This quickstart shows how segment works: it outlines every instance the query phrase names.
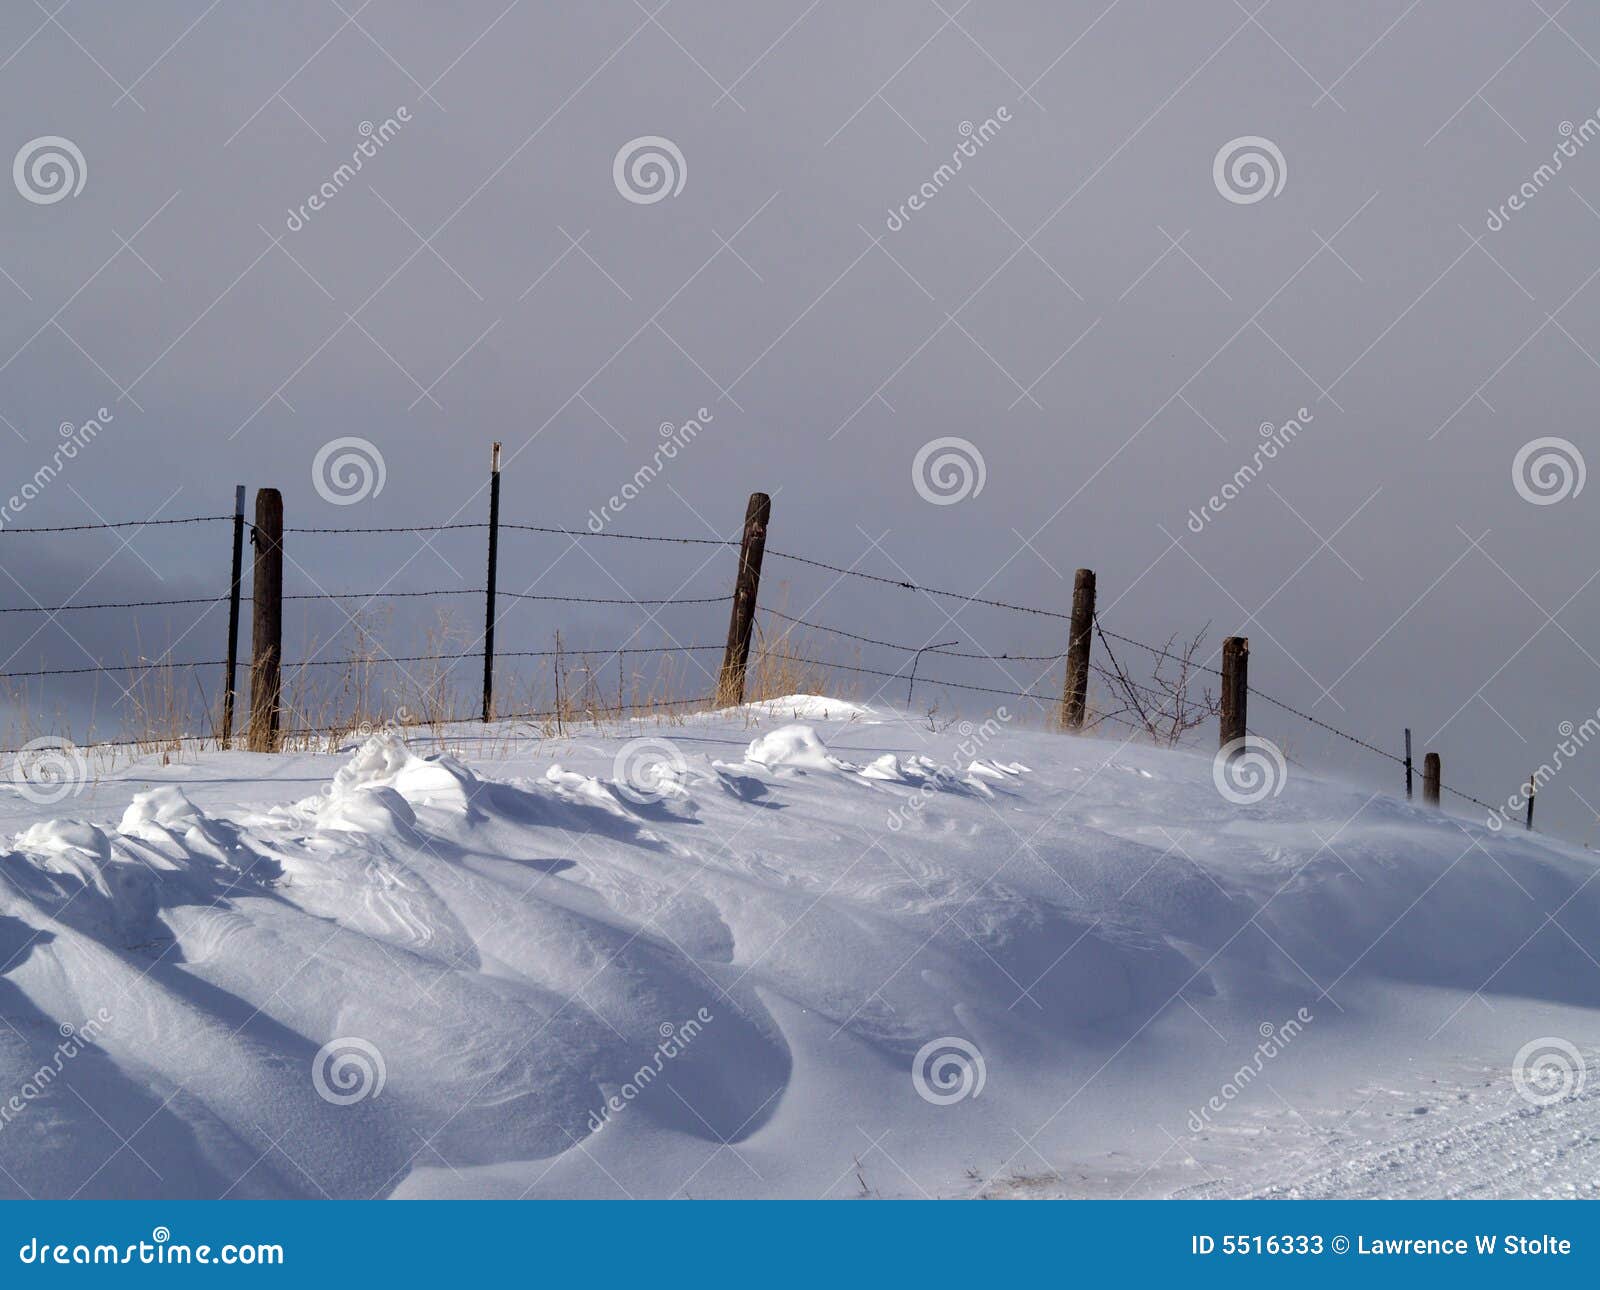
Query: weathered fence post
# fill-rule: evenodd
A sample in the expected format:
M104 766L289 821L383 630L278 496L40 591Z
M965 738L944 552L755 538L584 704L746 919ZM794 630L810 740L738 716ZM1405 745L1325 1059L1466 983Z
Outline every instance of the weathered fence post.
M242 572L242 558L244 523L245 484L238 484L235 490L235 510L233 520L230 593L224 693L220 729L220 746L225 749L231 748L234 721Z
M500 491L500 464L501 444L497 441L492 445L489 514L489 521L484 642L482 705L482 722L488 722L491 718L493 697L494 641L496 609L497 555Z
M1408 801L1412 799L1413 791L1412 730L1407 727L1404 732L1405 756L1404 761L1406 797Z
M1526 814L1525 829L1531 832L1534 812L1534 800L1537 794L1537 783L1535 775L1530 775L1526 806Z
M1220 700L1220 746L1224 748L1235 741L1244 738L1247 732L1248 659L1249 648L1248 637L1229 637L1224 640L1222 655L1222 676Z
M727 642L719 680L717 703L721 708L743 703L747 662L758 596L760 573L771 507L770 495L758 492L750 494L745 518Z
M1070 632L1061 709L1061 726L1068 731L1081 731L1085 719L1087 689L1095 608L1096 580L1093 570L1080 568L1075 573Z
M1440 754L1430 752L1425 755L1423 766L1423 801L1425 805L1439 807L1441 796L1441 763Z
M271 752L277 748L281 699L281 668L283 557L283 505L280 491L268 488L257 490L254 530L252 653L249 746L251 751Z

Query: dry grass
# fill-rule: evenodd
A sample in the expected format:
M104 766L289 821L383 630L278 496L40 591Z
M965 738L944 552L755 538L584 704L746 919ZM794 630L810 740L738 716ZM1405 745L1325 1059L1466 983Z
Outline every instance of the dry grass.
M285 666L277 748L282 751L330 751L384 728L396 728L446 751L480 715L482 669L477 630L441 613L412 651L394 654L381 643L397 635L389 612L360 614L334 639L303 641L292 656L316 664ZM674 727L715 708L721 649L683 650L664 640L661 652L622 654L606 650L570 649L557 633L539 657L500 657L496 670L494 751L507 751L518 739L561 739L578 728L591 735L630 730L644 724ZM0 685L0 706L6 711L6 747L17 748L45 736L75 742L98 770L153 755L164 763L222 746L222 676L135 656L131 672L97 676L89 718L78 732L65 712L44 707L40 695L13 681ZM761 614L757 619L747 670L745 703L758 704L790 695L818 695L865 702L901 700L900 680L838 670L838 665L862 666L861 648ZM1116 738L1128 733L1112 720L1127 708L1124 695L1092 683L1087 729ZM250 721L251 666L240 663L231 746L246 748ZM1049 702L1037 710L1023 703L1014 716L1024 723L1055 728L1059 707ZM957 718L942 713L940 701L923 699L932 729ZM117 718L108 731L94 716L107 701ZM472 745L482 755L486 745L474 735Z

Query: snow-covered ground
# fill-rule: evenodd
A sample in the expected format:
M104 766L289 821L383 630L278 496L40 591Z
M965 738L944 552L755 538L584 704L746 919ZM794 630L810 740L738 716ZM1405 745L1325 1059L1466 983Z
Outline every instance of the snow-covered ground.
M1600 1193L1600 1094L1582 1080L1600 1038L1600 887L1588 852L1443 816L1290 769L1280 794L1243 806L1219 792L1209 756L1023 729L1007 719L951 724L823 699L803 698L665 724L642 722L543 739L516 726L456 727L444 747L387 733L322 754L211 753L123 764L51 805L0 792L0 1129L0 1195L316 1197L1560 1195Z

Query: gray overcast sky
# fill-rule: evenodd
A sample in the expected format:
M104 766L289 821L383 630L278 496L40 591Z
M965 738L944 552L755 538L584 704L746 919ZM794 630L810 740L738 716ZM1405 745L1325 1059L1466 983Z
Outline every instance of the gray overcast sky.
M518 3L77 1L0 7L0 113L9 157L44 135L72 140L87 170L81 192L43 203L6 189L0 250L0 428L16 488L56 451L59 425L111 410L111 424L7 526L227 512L234 481L282 488L291 526L482 520L488 443L506 442L506 519L581 526L657 449L659 425L712 411L707 429L613 523L619 531L731 535L751 488L775 494L772 545L848 565L1064 610L1075 565L1097 569L1106 626L1145 640L1200 627L1253 638L1252 681L1306 711L1396 750L1403 724L1445 755L1446 780L1497 802L1600 702L1600 587L1593 584L1600 485L1536 506L1513 485L1518 449L1550 435L1595 458L1590 412L1600 394L1600 143L1587 143L1600 102L1600 11L1548 1L969 0ZM226 580L226 529L0 539L5 605L212 593ZM970 609L775 564L791 612L916 644L953 637L996 653L1061 649L1062 624ZM508 537L504 588L604 595L720 594L729 564L695 549ZM204 659L221 651L219 619L173 611L5 619L7 669L76 666L157 651ZM475 585L482 576L481 533L436 538L295 539L289 582L297 589ZM1258 703L1251 723L1298 759L1393 790L1399 776L1372 756ZM968 439L984 460L984 489L954 505L929 505L912 484L917 450L944 435ZM613 645L641 622L636 610L556 613L546 604L508 615L501 648L544 648L552 631ZM368 438L385 461L382 494L335 506L313 488L312 459L337 436ZM642 135L668 138L683 157L682 190L653 202L626 201L612 175L619 148ZM1545 826L1590 842L1600 801L1600 750L1582 752L1541 800ZM1219 149L1249 135L1272 141L1281 191L1230 201L1213 179ZM1304 409L1311 421L1199 534L1186 521L1256 452L1261 427ZM289 218L399 108L409 117L319 211ZM720 639L723 610L682 607L661 619L678 641ZM1007 688L1039 672L944 663L944 675ZM935 177L974 126L998 122L956 174ZM80 706L88 690L62 680L37 701ZM890 219L927 182L934 196Z

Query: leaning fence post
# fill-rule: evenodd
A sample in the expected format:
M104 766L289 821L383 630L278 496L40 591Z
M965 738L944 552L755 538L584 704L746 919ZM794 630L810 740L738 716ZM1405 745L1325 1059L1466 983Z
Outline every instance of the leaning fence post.
M720 707L736 706L744 701L746 668L758 596L760 572L771 506L770 495L758 492L750 494L745 518L727 642L719 681L717 702Z
M1230 744L1245 737L1247 730L1248 658L1249 648L1248 637L1228 637L1223 642L1220 723L1220 746L1225 748Z
M1406 797L1408 801L1412 799L1413 791L1412 730L1407 727L1404 732L1405 756L1404 761Z
M257 490L254 532L252 651L249 750L269 753L277 748L281 702L282 578L283 501L279 490L269 488Z
M1440 806L1441 790L1441 763L1440 754L1430 752L1425 755L1423 766L1423 804L1436 807Z
M1085 719L1087 686L1090 664L1092 631L1094 622L1096 583L1094 571L1081 567L1075 573L1070 632L1061 709L1061 723L1064 730L1081 731Z
M244 521L245 485L239 483L235 490L235 510L233 520L231 572L225 682L220 730L220 746L225 749L231 748L235 706L242 567Z
M497 441L492 445L489 514L489 520L484 643L482 706L482 722L491 720L494 659L494 639L496 608L497 553L500 491L500 464L501 444Z
M1532 828L1534 809L1534 801L1537 794L1537 782L1535 776L1530 775L1526 806L1526 814L1525 827L1530 832Z

